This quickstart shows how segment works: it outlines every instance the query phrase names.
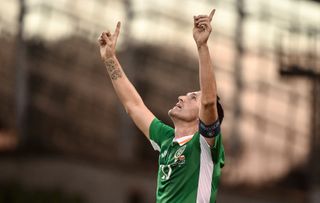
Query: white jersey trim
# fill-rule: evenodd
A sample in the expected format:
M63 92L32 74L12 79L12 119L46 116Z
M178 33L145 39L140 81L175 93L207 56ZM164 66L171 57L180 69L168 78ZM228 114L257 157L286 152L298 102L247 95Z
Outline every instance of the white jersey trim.
M205 139L201 134L199 140L201 149L200 156L200 171L198 183L197 199L196 203L208 203L210 202L211 192L212 179L213 171L214 166L212 158L211 151L210 147Z
M151 144L153 148L155 151L159 151L160 153L160 146L154 141L150 139Z

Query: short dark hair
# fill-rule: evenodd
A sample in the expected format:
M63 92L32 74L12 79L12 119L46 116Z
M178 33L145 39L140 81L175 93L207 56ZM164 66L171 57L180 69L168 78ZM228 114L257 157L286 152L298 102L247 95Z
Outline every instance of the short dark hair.
M217 97L217 108L218 116L220 124L222 123L224 116L224 111L220 101L220 97L218 95Z

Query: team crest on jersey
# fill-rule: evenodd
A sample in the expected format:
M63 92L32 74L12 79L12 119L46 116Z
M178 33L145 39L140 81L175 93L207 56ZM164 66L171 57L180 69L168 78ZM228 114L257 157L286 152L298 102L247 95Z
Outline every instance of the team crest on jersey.
M184 150L185 152L186 146L185 144L184 146L180 147L176 152L174 156L175 162L177 164L180 166L185 163L185 156L183 154Z
M181 147L176 151L176 152L174 156L175 159L179 158L183 153L185 151L186 145L185 145Z

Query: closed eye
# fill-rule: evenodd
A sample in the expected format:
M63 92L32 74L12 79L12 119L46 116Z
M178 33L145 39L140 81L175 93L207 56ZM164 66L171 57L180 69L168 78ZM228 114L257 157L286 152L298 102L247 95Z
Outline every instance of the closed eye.
M197 100L197 94L195 93L188 93L187 96L192 100Z
M192 94L191 97L191 99L196 100L197 98L198 97L194 94Z

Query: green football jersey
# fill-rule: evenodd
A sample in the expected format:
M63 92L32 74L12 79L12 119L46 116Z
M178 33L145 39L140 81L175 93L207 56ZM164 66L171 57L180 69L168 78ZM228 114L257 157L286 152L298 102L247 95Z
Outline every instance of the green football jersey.
M157 203L215 203L221 173L221 169L224 165L224 150L223 148L221 134L215 137L215 142L214 146L210 147L204 138L197 131L194 135L186 136L190 138L185 140L187 141L179 142L174 137L174 129L171 127L164 124L155 117L150 126L149 133L151 143L155 150L160 151L158 164L159 164L157 183L157 190L156 195Z

